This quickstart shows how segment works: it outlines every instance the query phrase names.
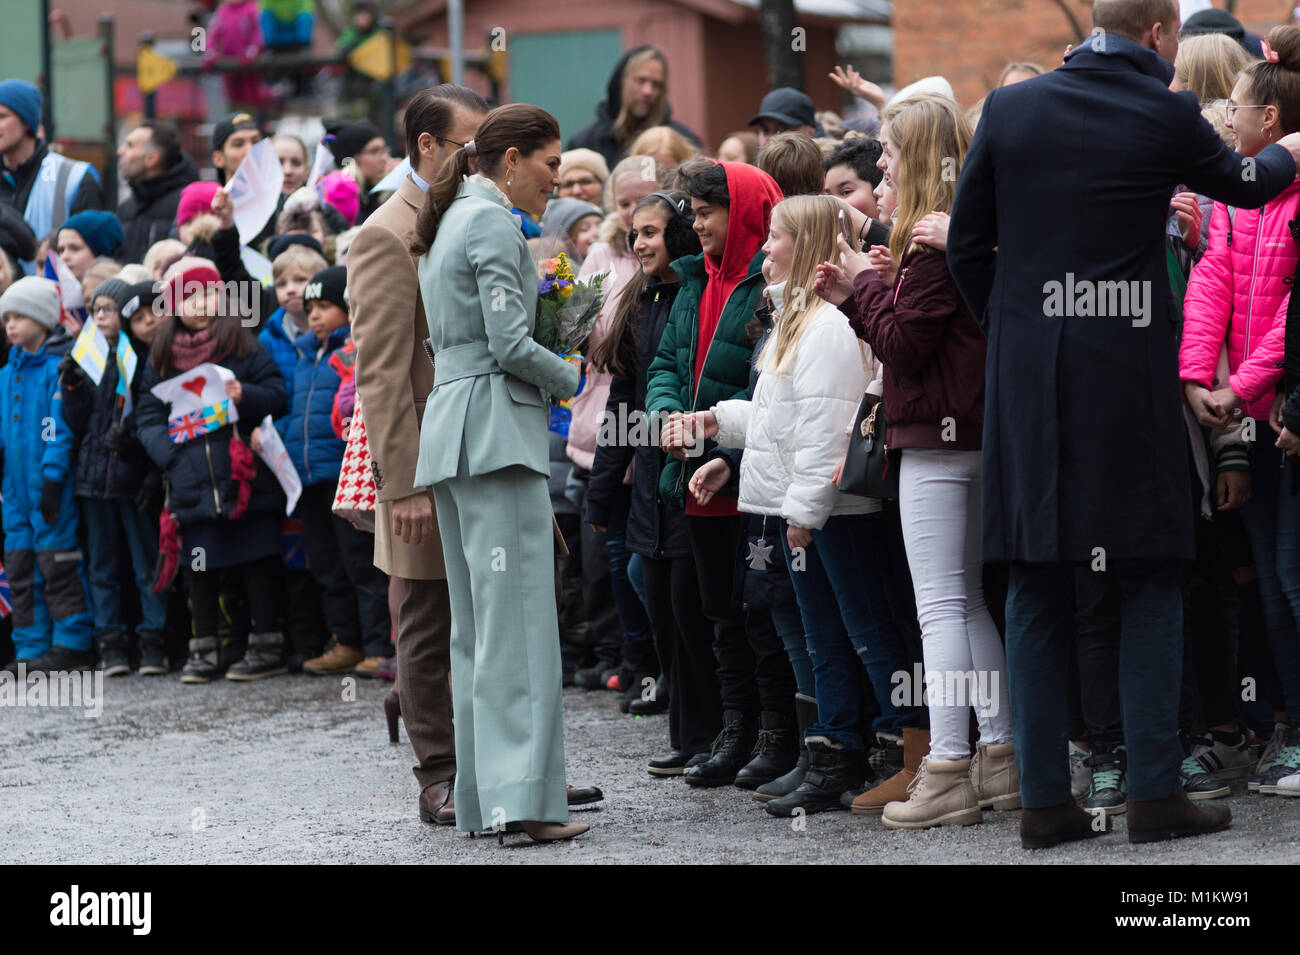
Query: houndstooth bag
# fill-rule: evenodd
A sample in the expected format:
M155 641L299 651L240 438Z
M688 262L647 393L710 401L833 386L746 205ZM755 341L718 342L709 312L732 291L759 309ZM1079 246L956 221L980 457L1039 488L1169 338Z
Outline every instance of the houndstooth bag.
M339 479L331 511L361 529L373 533L375 526L376 491L360 395L357 395L349 429L346 448L341 465Z

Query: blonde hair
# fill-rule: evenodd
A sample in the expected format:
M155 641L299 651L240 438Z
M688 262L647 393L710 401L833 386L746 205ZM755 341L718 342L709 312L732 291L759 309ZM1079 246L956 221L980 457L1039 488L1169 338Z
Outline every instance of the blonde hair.
M1028 73L1035 76L1045 73L1042 67L1036 63L1025 61L1027 62L1010 62L1005 65L1000 75L994 88L1001 88L1009 75L1016 72Z
M882 121L888 128L888 138L897 159L898 174L893 180L898 202L890 243L891 254L897 264L912 246L911 233L919 221L932 211L951 212L962 164L972 138L970 123L958 105L950 98L934 94L921 94L885 109Z
M143 266L148 269L150 278L160 280L162 274L171 263L184 254L187 245L176 239L167 238L158 241L151 245L143 258Z
M1211 124L1215 131L1229 148L1234 148L1235 139L1233 131L1227 127L1227 107L1228 103L1226 99L1217 99L1203 103L1200 114Z
M330 266L325 258L314 250L307 246L295 243L289 246L275 258L272 264L272 275L273 281L278 279L291 270L297 269L305 273L310 277Z
M1222 34L1193 35L1180 42L1174 66L1176 78L1184 88L1193 92L1201 103L1229 98L1239 73L1251 62L1251 58L1237 42Z
M655 126L647 129L636 137L628 151L628 156L653 156L665 152L672 156L675 163L679 164L697 155L697 150L680 133L668 126Z
M110 258L101 256L96 258L84 274L82 280L82 286L83 300L87 303L92 302L96 290L104 281L116 275L122 268L121 264Z
M841 198L827 195L800 195L785 199L772 209L771 222L794 238L794 249L780 313L774 317L774 326L755 362L762 372L783 375L792 361L811 316L822 306L822 300L812 291L819 263L834 261L838 253L836 238L840 233L840 213L849 216L851 209ZM864 367L868 361L864 350Z

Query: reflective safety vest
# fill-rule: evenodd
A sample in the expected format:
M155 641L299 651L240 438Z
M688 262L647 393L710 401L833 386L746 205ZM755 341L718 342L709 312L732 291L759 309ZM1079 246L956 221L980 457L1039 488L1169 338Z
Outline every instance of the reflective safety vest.
M92 165L83 161L72 160L50 150L42 161L32 186L23 215L39 242L58 224L62 224L69 216L78 190L87 174L98 180L98 173ZM37 264L33 261L20 262L25 274L35 274Z

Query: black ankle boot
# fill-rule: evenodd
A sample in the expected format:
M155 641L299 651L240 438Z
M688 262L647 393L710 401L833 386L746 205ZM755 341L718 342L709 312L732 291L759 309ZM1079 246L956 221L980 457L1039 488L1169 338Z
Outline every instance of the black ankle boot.
M764 807L770 815L791 817L798 808L809 814L827 810L843 808L840 803L840 794L861 780L866 768L865 751L845 749L842 744L832 744L826 737L810 737L806 742L808 753L808 769L800 786L787 795L767 802Z
M794 767L780 777L758 787L753 795L756 800L765 801L785 796L794 791L803 781L808 765L807 747L802 741L807 729L815 723L817 718L816 699L799 694L795 695L795 711L797 726L798 757Z
M751 790L775 780L786 774L796 763L799 748L797 739L795 721L785 714L765 711L761 716L761 726L751 760L736 774L735 785L739 788Z
M748 763L756 741L757 731L753 720L740 711L725 711L723 728L714 742L709 759L686 772L684 781L693 786L710 787L730 785L735 781L738 772Z

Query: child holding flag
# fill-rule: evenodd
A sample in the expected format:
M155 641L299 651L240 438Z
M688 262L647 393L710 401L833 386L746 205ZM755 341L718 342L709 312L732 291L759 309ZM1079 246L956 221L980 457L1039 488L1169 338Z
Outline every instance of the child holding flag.
M59 364L65 417L78 443L75 490L87 531L88 571L93 608L95 637L106 677L130 673L130 650L121 615L120 591L122 543L126 544L139 594L141 619L138 631L141 675L155 675L167 673L164 639L166 602L150 588L157 557L157 524L148 514L150 501L161 480L134 432L134 411L139 398L139 351L123 324L139 307L150 308L151 293L142 304L140 291L118 274L99 285L90 303L91 322L84 327L70 355Z
M0 312L11 347L8 361L0 371L0 450L6 462L3 478L4 565L12 587L15 657L31 671L53 672L89 669L93 662L91 619L77 539L77 512L73 502L72 435L64 419L57 367L73 342L59 323L61 310L57 285L46 279L29 275L12 284L0 298Z
M285 386L274 361L236 316L222 308L220 276L211 261L186 256L170 268L165 278L163 293L171 316L158 329L144 370L136 416L138 438L165 477L168 501L159 542L164 558L157 586L165 587L178 564L185 569L194 625L182 683L206 683L219 675L224 665L218 634L222 569L243 580L252 626L246 654L225 674L231 680L252 680L284 673L282 632L277 628L280 555L280 516L285 504L276 480L267 469L258 465L246 438L266 415L279 416L285 406Z

